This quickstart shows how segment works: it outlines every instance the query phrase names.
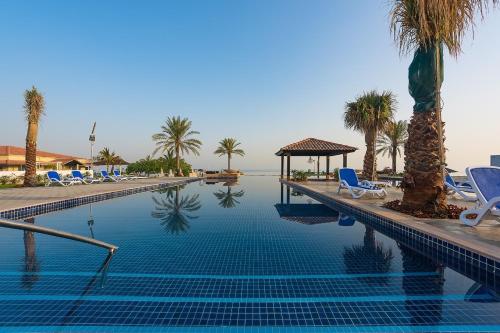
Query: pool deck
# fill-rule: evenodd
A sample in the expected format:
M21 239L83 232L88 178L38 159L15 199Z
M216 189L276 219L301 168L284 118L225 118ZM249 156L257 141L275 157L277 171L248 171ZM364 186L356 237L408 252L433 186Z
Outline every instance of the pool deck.
M178 177L176 178L160 177L116 182L109 182L85 185L76 185L64 187L60 186L21 188L16 188L0 189L0 213L6 211L27 207L50 203L60 202L66 200L121 191L137 189L154 185L164 185L197 180L197 178Z
M319 201L327 205L329 201L332 201L353 206L359 210L377 215L396 223L410 227L419 231L439 238L446 241L463 247L472 251L486 256L498 261L500 260L500 223L493 219L486 219L479 225L475 227L470 227L465 225L458 220L444 219L420 219L397 212L381 207L381 205L385 202L403 198L401 190L393 187L387 189L388 195L385 199L381 199L368 195L359 199L353 199L347 191L343 190L341 194L337 194L338 182L315 181L297 182L281 180L281 182L295 189L300 190L313 197ZM462 201L461 199L449 197L448 203L463 207L473 207L474 203Z

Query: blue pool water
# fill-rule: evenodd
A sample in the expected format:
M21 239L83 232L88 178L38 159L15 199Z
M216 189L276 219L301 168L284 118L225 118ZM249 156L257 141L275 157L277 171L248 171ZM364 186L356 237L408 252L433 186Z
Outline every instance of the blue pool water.
M429 332L500 331L500 305L495 281L484 282L480 272L460 270L460 263L437 262L419 253L403 241L391 239L373 225L332 210L305 196L281 186L275 177L250 177L243 177L238 185L193 183L159 192L147 192L26 219L27 222L89 236L117 245L119 249L112 258L101 248L49 236L2 228L0 240L0 332L227 332L335 332Z

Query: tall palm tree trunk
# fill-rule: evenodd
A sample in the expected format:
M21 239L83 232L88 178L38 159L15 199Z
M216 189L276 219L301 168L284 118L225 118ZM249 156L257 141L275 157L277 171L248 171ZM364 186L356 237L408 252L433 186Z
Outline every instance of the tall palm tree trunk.
M37 143L38 123L34 122L29 122L28 127L26 139L25 167L24 186L31 187L36 186L36 165L37 147Z
M231 154L228 154L228 170L227 170L229 173L231 169L230 164L231 158Z
M365 134L366 150L364 158L363 169L363 178L370 180L376 180L376 174L375 169L376 171L375 151L374 146L376 139L376 131L370 131Z
M177 176L181 176L180 163L180 154L179 147L176 147L176 162Z
M393 145L392 150L392 173L395 175L397 171L397 166L396 168L397 160L397 151L398 147L397 145Z
M412 208L440 214L446 214L446 192L444 188L444 181L442 171L441 158L443 142L440 142L441 131L439 127L438 116L435 109L427 112L414 112L409 125L408 130L409 137L405 145L405 172L402 187L404 192L403 197L402 204Z

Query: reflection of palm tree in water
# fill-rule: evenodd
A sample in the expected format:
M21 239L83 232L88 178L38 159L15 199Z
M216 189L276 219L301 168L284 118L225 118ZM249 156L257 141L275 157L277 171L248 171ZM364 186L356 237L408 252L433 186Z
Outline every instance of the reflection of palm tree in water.
M155 209L152 213L152 217L160 219L161 223L169 233L178 234L182 232L186 232L189 227L189 220L199 218L196 216L190 215L186 213L194 212L200 209L201 207L198 194L190 196L188 195L180 197L179 194L181 188L177 186L170 191L162 191L167 194L163 197L152 196L155 204Z
M386 273L390 271L393 256L391 248L385 249L381 241L376 241L374 230L371 226L365 224L365 233L362 245L354 245L350 247L345 247L343 256L347 274L376 273ZM383 283L387 283L387 278L382 277L363 279L369 284L373 283L378 284Z
M237 204L241 203L235 198L239 198L243 196L245 192L241 190L237 192L233 192L231 191L232 187L233 186L227 183L226 182L227 189L226 191L220 190L217 192L213 193L215 197L219 200L219 206L223 207L224 208L234 208Z
M430 277L425 277L427 282L424 288L422 288L422 277L418 277L419 283L415 277L407 276L403 276L402 287L407 296L416 295L443 295L444 275L444 267L440 264L436 263L429 258L414 251L402 244L398 243L401 252L403 273L419 271L424 272L434 272L438 275ZM418 305L415 301L405 301L405 307L407 311L411 316L410 325L426 325L439 324L442 318L442 300L436 300L426 301L425 304Z
M40 265L36 256L36 247L35 236L34 232L28 231L24 231L24 247L25 251L24 262L24 274L21 281L22 287L26 289L31 290L40 277L36 274L40 269ZM33 218L28 218L24 222L35 224L35 219Z

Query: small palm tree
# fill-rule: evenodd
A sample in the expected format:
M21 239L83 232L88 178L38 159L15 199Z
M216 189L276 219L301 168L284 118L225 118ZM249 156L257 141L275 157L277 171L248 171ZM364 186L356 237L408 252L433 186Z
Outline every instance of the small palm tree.
M219 206L223 207L224 208L234 208L237 204L241 203L235 198L239 198L243 196L245 192L242 190L235 192L231 192L232 186L227 186L227 190L226 191L220 190L218 192L214 192L214 196L219 200Z
M219 143L219 147L215 150L214 154L218 154L220 156L227 155L228 159L228 163L227 170L229 173L231 170L231 166L230 164L232 156L235 155L244 156L245 152L241 149L237 148L241 143L237 142L237 140L233 138L223 138Z
M153 200L155 204L155 209L152 213L152 217L159 219L162 226L164 226L166 231L173 234L178 234L185 232L189 229L189 220L198 218L199 217L188 214L199 210L201 207L198 194L191 196L187 195L180 198L179 193L181 188L178 185L175 189L174 197L170 196L172 192L167 192L166 197L158 197L154 196Z
M394 122L390 122L387 126L382 134L377 141L378 148L377 150L377 154L387 155L392 158L392 170L393 174L396 174L396 164L398 154L401 158L401 149L406 142L408 136L407 129L407 121L400 121Z
M106 171L109 172L109 167L111 164L112 168L111 171L113 171L114 167L114 166L120 159L120 157L113 152L111 152L109 148L106 147L100 151L98 157L99 161L105 164L106 166Z
M347 102L345 106L344 119L345 128L353 129L362 133L365 135L366 151L364 158L363 169L363 177L370 180L376 180L376 140L379 132L384 130L386 126L393 118L396 106L396 101L393 93L389 91L385 91L380 94L375 91L370 91L358 97L355 101Z
M41 117L44 113L45 103L43 95L33 86L31 90L26 90L24 94L25 102L24 107L27 123L28 123L26 139L25 166L24 186L31 187L36 185L36 167L37 145L37 140L39 121Z
M443 50L445 46L453 57L457 57L461 52L462 41L468 29L473 29L475 18L478 14L483 18L490 2L486 0L394 0L391 12L391 31L402 55L415 51L409 70L409 91L415 101L414 110L408 129L408 139L405 149L405 175L401 185L404 192L402 204L409 208L445 215L447 208L444 181L445 155L443 125L441 118L441 96L440 91L443 78ZM492 0L490 3L497 4L499 0Z
M175 152L177 176L182 176L180 164L180 158L181 154L192 152L195 155L199 155L199 151L203 142L191 136L201 133L191 130L192 122L185 118L181 119L179 115L176 117L168 117L165 124L161 127L162 131L152 136L153 141L155 141L157 146L153 153L154 154L160 151L163 153L166 152Z

